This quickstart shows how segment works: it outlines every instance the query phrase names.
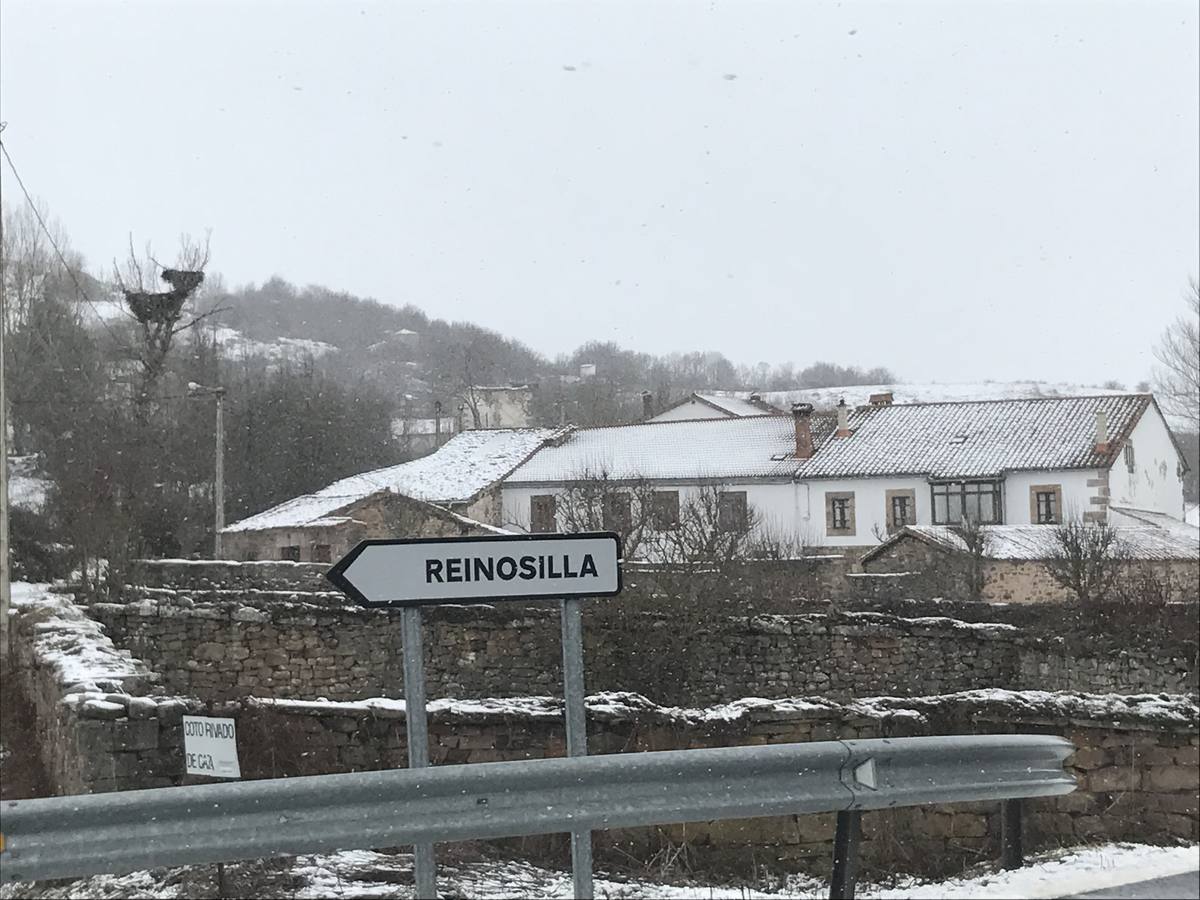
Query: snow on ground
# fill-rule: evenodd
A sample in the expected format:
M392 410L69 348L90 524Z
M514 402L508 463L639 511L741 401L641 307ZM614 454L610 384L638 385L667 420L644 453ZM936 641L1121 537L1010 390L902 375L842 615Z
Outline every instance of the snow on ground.
M219 326L212 330L212 336L215 342L227 356L246 357L259 357L274 361L285 359L299 359L309 356L316 358L337 350L337 346L324 342L310 339L278 338L271 342L258 341L248 337L235 329L225 326Z
M36 513L42 512L50 485L50 480L39 476L37 468L37 455L9 457L9 481L8 486L10 503L13 507Z
M995 871L991 866L979 867L964 876L937 882L903 877L888 885L860 883L858 897L898 900L913 898L1051 898L1113 887L1149 878L1188 873L1200 867L1200 848L1193 846L1165 848L1131 844L1111 844L1036 855L1019 871ZM251 898L412 898L411 854L355 850L302 858L256 878L227 865L231 886ZM566 898L572 897L571 873L511 860L443 861L438 870L439 895L490 900L509 897ZM690 897L711 900L781 900L785 898L825 898L829 887L822 878L795 874L774 884L664 882L602 874L595 879L595 897L616 900L683 900ZM66 883L3 885L0 900L68 898L181 898L196 895L197 877L210 877L211 866L88 878Z

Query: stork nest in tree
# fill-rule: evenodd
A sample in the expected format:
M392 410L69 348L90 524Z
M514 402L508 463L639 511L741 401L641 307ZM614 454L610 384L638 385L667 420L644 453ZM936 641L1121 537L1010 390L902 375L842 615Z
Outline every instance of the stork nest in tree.
M142 324L172 322L178 318L184 302L199 286L203 281L205 274L201 271L189 271L170 269L164 269L160 277L172 286L172 291L157 293L127 290L123 292L129 309L136 319Z

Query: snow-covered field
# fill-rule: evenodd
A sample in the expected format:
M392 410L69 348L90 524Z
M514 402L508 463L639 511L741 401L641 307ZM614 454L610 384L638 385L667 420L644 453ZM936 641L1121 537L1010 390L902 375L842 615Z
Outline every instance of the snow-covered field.
M1039 855L1018 871L996 871L989 865L958 878L935 882L902 877L889 885L860 884L857 897L903 900L910 898L1051 898L1114 887L1150 878L1187 873L1200 868L1200 848L1193 846L1168 848L1129 844L1111 844ZM299 858L276 866L227 866L227 879L236 896L260 898L412 898L411 855L361 851L344 852ZM573 896L570 871L542 868L522 861L483 859L442 863L437 874L440 896L497 900L510 897L565 898ZM185 869L167 869L41 885L16 883L0 887L0 900L78 898L151 898L167 900L211 894L212 866ZM781 900L785 898L825 898L829 885L822 879L796 874L774 884L718 883L650 880L601 875L595 879L596 898L664 900Z

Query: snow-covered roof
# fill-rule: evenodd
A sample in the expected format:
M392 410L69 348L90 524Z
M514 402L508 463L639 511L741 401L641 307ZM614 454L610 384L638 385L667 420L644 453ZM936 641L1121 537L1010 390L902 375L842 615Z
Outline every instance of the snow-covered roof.
M438 505L466 503L502 478L544 442L558 434L557 429L484 429L462 432L451 439L434 453L413 461L342 479L316 492L298 497L228 526L225 533L277 528L310 526L378 492L387 491Z
M905 474L941 478L981 478L998 476L1006 471L1098 468L1110 465L1125 438L1153 400L1149 394L940 403L860 407L849 412L850 437L828 437L820 443L814 456L798 465L797 478L862 477ZM1096 452L1096 412L1106 412L1109 441L1107 452Z
M814 413L811 424L816 452L811 459L798 460L795 455L795 425L791 416L762 415L693 420L669 420L574 430L560 445L543 447L504 480L507 485L567 482L604 474L613 479L687 480L745 478L788 478L806 479L912 475L934 478L996 477L1007 471L1094 468L1110 465L1126 436L1153 399L1148 395L1103 396L860 407L849 412L850 437L835 437L831 414ZM1096 411L1106 412L1110 439L1108 452L1095 452Z
M1178 522L1180 528L1164 528L1151 525L1113 525L1124 549L1131 558L1142 560L1200 560L1200 530ZM986 536L984 554L988 559L1028 561L1044 560L1053 557L1056 548L1055 527L1047 525L995 525L981 528ZM948 526L908 526L863 557L864 562L876 557L906 536L953 550L966 551L967 546L962 537Z
M837 386L820 388L803 388L779 391L717 391L706 393L707 397L725 396L747 399L753 393L758 393L763 401L788 411L793 403L801 402L813 404L817 409L833 409L841 399L851 406L868 405L870 396L891 393L895 404L962 402L992 400L1129 394L1134 392L1068 382L1042 382L1032 381L1000 382L989 381L953 383L905 383Z
M587 428L572 431L564 441L543 447L505 479L505 485L558 483L604 476L618 480L639 478L673 480L751 478L789 478L796 469L794 424L791 417L760 415L732 418L648 422L634 425Z

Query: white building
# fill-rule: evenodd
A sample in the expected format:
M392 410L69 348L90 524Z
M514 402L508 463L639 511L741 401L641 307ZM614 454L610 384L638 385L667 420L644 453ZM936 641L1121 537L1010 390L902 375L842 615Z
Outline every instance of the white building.
M500 386L472 386L466 390L463 403L459 408L459 431L476 429L519 428L529 427L533 421L532 404L535 389L535 385L504 385Z
M652 485L666 503L681 502L705 485L716 485L736 524L739 509L753 508L764 525L812 545L869 547L903 526L955 524L968 514L987 524L1051 524L1076 515L1089 521L1106 521L1110 504L1183 518L1182 474L1187 466L1155 400L1149 394L894 405L886 402L814 416L811 405L797 404L790 416L767 415L650 422L625 426L579 429L537 451L502 482L503 522L530 532L561 528L556 499L573 483L601 474L612 483Z
M783 411L764 402L759 394L751 394L746 398L718 394L692 393L690 397L654 416L648 418L649 422L667 421L728 418L769 414L784 415Z

